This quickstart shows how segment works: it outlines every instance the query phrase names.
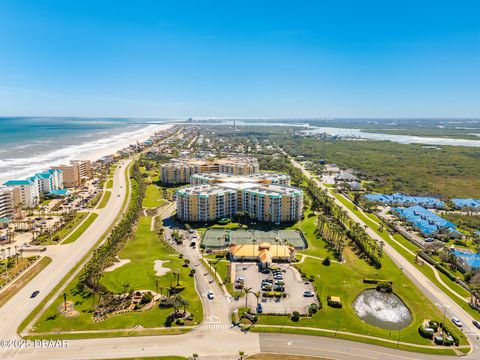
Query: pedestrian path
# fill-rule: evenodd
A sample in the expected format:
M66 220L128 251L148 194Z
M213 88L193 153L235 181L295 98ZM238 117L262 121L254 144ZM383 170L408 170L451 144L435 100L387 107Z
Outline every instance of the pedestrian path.
M196 332L200 332L202 334L209 334L219 332L233 328L232 324L230 324L219 322L204 322L195 329Z

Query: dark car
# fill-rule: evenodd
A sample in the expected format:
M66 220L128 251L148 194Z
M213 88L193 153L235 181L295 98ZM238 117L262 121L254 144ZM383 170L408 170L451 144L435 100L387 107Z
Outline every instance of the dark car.
M480 329L480 321L477 320L473 320L472 322L474 326L475 326Z
M35 291L31 294L31 298L35 298L39 293L41 291L37 290Z
M261 305L260 303L258 304L256 309L257 313L262 313L263 311L262 303Z

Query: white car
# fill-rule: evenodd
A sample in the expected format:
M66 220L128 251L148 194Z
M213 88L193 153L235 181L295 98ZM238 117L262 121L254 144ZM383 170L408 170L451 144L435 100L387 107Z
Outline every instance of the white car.
M213 291L209 290L207 293L207 298L211 300L214 299L214 295Z
M463 326L461 321L458 318L454 317L451 319L454 324L458 327L462 327Z

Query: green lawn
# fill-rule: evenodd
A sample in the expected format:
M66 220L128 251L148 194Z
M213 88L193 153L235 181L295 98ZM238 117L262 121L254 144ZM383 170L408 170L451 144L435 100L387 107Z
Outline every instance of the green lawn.
M113 179L109 179L106 183L106 188L109 189L113 188Z
M105 190L101 200L97 206L96 208L99 209L104 208L108 202L111 196L111 191L107 191L109 190L106 191Z
M45 245L55 243L55 238L60 241L70 235L73 229L81 223L88 214L89 213L83 212L76 212L74 217L69 221L64 224L60 229L50 235L47 232L37 237L37 239L40 243Z
M91 213L80 226L67 237L62 243L63 244L67 244L71 243L75 241L82 235L98 216L98 214L96 213Z
M327 243L315 232L317 225L317 216L312 216L313 212L309 211L305 211L304 219L296 223L287 229L298 229L302 231L308 242L308 248L300 253L304 253L309 255L321 257L325 257L329 256L333 259L333 253L329 251L326 247Z
M353 210L354 205L345 198L337 194L334 194L336 198L352 210L363 221L369 226L405 258L409 261L426 276L449 296L460 306L471 315L476 318L480 317L479 312L471 308L467 303L451 293L446 287L437 280L431 268L427 265L421 265L415 261L415 257L397 244L399 243L411 251L415 253L419 250L417 247L401 235L397 233L393 236L397 243L390 239L386 231L380 232L379 227L372 221L372 217L378 223L382 222L372 213L368 218L358 210ZM464 297L469 297L469 292L440 272L440 277L447 286Z
M154 208L158 207L166 203L166 200L162 198L162 195L159 188L155 185L154 184L151 184L147 185L145 197L143 200L143 207Z
M418 333L417 329L424 319L431 319L442 320L442 314L415 286L396 266L389 258L384 256L381 269L376 269L370 266L363 260L358 258L348 246L344 254L346 264L333 263L329 266L323 266L320 260L309 258L305 259L304 263L297 265L308 275L315 275L314 287L321 298L324 307L311 318L303 318L298 322L292 322L289 317L280 316L276 317L260 316L259 324L300 326L333 329L337 329L337 321L339 330L390 339L397 340L399 332L379 328L368 324L360 319L351 305L356 297L363 290L374 286L362 283L364 278L393 281L394 292L403 300L412 313L412 323L402 330L400 334L401 341L420 344L430 344L431 342L421 337ZM343 309L330 308L325 302L328 295L340 296L343 304ZM457 336L461 337L461 343L466 344L465 338L456 328L450 326L451 330L456 332Z
M186 285L186 289L181 292L181 296L190 302L188 309L194 316L194 322L201 322L203 314L201 302L195 290L193 278L188 276L189 268L182 267L183 259L179 259L178 255L169 251L158 239L157 235L150 230L150 217L141 217L137 229L134 239L130 240L118 254L121 259L130 259L131 262L111 272L105 272L100 282L113 292L123 292L123 285L128 283L130 287L136 290L148 289L156 291L155 279L159 281L159 288L167 288L173 281L172 271L160 277L155 275L154 266L154 260L169 260L163 266L180 271L180 281ZM145 312L133 312L115 316L101 322L93 323L91 313L93 300L89 292L81 291L76 288L78 277L66 288L67 299L75 301L75 309L81 313L78 317L69 319L57 315L57 306L63 302L63 296L58 297L35 325L35 332L64 331L72 330L125 329L140 325L145 328L162 327L168 315L173 310L156 308Z

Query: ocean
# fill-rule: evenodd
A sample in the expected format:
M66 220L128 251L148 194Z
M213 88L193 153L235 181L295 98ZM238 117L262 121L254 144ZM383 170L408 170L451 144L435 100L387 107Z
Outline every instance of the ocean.
M21 179L52 166L67 163L71 160L80 159L94 159L113 152L139 140L144 139L155 132L166 128L165 124L176 119L147 119L125 118L82 118L66 117L58 118L36 117L0 117L0 184L9 179Z

